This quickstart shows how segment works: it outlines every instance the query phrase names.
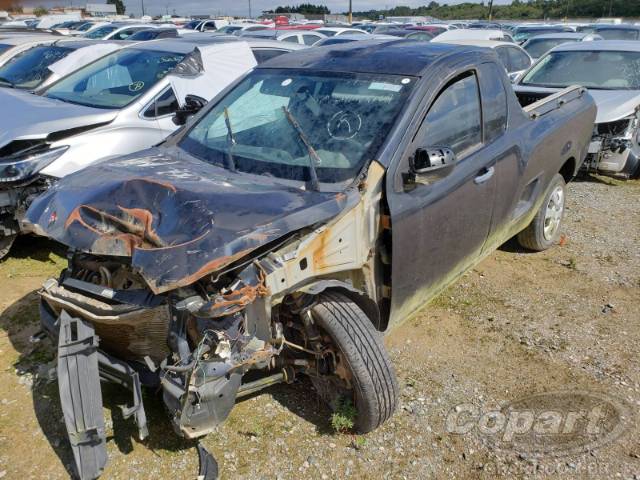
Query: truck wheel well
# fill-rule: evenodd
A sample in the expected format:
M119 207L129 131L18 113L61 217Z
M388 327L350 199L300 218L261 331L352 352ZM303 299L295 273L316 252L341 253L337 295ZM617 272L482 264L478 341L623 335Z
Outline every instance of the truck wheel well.
M324 291L331 292L339 292L347 297L359 306L370 320L375 329L379 331L384 331L385 327L382 320L378 306L375 302L367 296L345 288L337 287L329 287Z
M574 178L576 169L576 163L574 157L569 157L571 158L567 159L559 171L559 172L563 177L566 183L568 183Z

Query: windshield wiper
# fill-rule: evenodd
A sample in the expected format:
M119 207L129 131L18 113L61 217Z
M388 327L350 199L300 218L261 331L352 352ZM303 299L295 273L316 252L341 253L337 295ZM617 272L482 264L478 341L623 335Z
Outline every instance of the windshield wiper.
M9 88L15 88L15 84L7 79L3 77L0 77L0 83L6 84Z
M316 168L316 164L320 165L321 160L314 148L309 142L304 132L293 115L286 106L281 106L287 119L297 132L300 139L307 149L309 156L309 164L311 188L315 191L319 191L319 182Z
M232 152L232 148L237 144L231 125L227 106L224 109L225 124L227 129L227 140L228 146L226 158L227 162L227 168L235 173L236 167Z

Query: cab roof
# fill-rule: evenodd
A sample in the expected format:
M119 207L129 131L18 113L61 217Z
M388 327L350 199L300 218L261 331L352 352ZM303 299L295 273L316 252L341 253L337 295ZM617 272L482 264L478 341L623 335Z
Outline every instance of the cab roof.
M316 47L274 58L267 63L257 68L307 69L321 71L392 74L415 76L421 76L424 70L437 60L447 55L469 51L483 51L476 47L451 45L442 43L438 44L411 40L364 40L360 41L327 46Z

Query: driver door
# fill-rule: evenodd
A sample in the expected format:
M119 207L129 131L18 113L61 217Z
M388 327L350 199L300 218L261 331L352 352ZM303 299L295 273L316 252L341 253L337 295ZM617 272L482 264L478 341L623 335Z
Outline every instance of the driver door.
M489 232L495 195L494 158L484 147L481 103L476 71L469 70L453 78L440 89L408 148L387 180L387 196L391 217L392 261L390 325L401 321L414 312L471 265L480 254ZM455 160L451 165L421 174L412 173L412 157L433 147L443 147L455 153Z

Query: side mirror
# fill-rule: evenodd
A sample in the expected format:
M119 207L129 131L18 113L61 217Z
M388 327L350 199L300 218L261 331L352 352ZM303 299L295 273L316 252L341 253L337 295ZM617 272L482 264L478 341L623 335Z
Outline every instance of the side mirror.
M418 148L415 153L410 159L410 165L411 173L418 175L427 174L438 170L442 170L448 167L452 167L456 161L455 153L449 147L445 147L433 146L435 147Z
M185 98L185 102L184 106L177 110L173 118L173 124L180 126L186 124L187 120L191 117L197 113L207 104L207 100L195 95L187 95Z

